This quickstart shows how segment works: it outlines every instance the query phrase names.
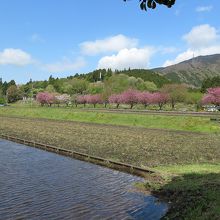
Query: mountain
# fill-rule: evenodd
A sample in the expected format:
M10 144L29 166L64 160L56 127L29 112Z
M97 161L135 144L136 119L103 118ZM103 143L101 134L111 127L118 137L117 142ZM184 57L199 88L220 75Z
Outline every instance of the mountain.
M220 76L220 54L214 54L216 55L199 56L194 58L177 64L162 68L158 68L151 70L163 75L170 80L174 82L179 82L184 83L198 87L200 87L204 79L211 78L216 76Z

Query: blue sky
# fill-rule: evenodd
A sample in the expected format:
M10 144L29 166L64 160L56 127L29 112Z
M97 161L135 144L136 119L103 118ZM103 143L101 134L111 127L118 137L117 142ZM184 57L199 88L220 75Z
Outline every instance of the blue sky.
M150 68L171 65L190 58L194 56L220 53L220 0L176 0L176 4L170 9L160 5L156 10L145 12L139 10L139 0L131 0L126 3L122 0L52 0L0 0L0 77L7 81L14 79L19 83L23 83L31 79L36 80L47 79L51 74L55 77L64 77L78 73L85 73L100 68L122 69L127 68Z

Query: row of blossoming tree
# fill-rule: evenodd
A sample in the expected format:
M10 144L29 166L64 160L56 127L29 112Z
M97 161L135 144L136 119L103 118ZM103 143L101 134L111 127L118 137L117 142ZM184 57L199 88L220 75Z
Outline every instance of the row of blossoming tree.
M142 104L146 107L151 104L157 104L161 110L163 106L163 105L167 103L169 101L169 97L167 94L159 92L154 93L137 91L137 90L130 89L126 91L125 91L120 94L114 94L110 96L107 100L103 98L104 97L100 94L91 95L91 94L84 95L80 95L71 97L69 95L65 94L59 95L61 94L56 94L45 92L41 92L37 94L37 100L42 106L45 105L51 106L52 104L56 104L59 106L60 104L64 104L69 105L70 103L76 105L83 104L85 108L87 103L88 104L92 104L95 108L97 104L105 104L106 107L106 103L113 104L114 104L118 109L120 104L125 104L129 105L131 109L137 104Z
M160 111L166 103L173 103L172 97L168 94L163 92L155 92L153 93L145 91L140 91L129 89L119 94L113 94L106 98L101 94L96 94L76 95L72 96L65 94L58 94L54 93L42 92L38 93L36 98L38 102L42 105L46 105L50 106L54 104L60 105L61 104L70 105L68 104L73 104L77 107L80 104L86 106L86 104L91 104L95 108L97 104L105 104L105 108L107 104L114 104L118 109L120 105L124 104L128 105L131 109L138 104L142 104L145 108L150 105L158 105ZM201 100L201 104L205 105L208 104L213 104L219 107L220 103L220 87L216 88L211 88L207 90L207 92Z

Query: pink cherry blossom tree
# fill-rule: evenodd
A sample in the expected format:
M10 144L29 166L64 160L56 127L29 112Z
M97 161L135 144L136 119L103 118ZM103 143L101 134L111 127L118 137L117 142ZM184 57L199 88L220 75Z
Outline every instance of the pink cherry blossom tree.
M207 95L206 93L202 99L202 104L213 104L217 106L219 106L220 104L220 87L215 87L217 88L209 88L207 91Z
M36 99L41 105L42 106L44 106L46 104L50 106L54 103L55 98L53 94L46 92L41 92L37 94Z
M103 103L102 98L100 94L95 94L97 95L88 95L86 96L86 100L88 104L93 104L94 108L95 108L97 104L102 104Z
M143 104L145 108L152 103L152 93L148 92L144 91L146 92L139 92L138 97L138 103Z
M79 104L83 104L85 108L88 99L88 95L80 95L76 97L76 103Z
M166 93L156 92L157 93L153 93L152 96L152 104L158 104L160 110L162 110L162 107L169 101L169 97Z
M130 109L132 109L134 105L138 103L139 99L138 98L140 92L132 89L128 89L128 90L123 92L121 95L122 103L124 103L130 105Z
M122 99L121 94L114 94L110 96L108 100L109 100L109 103L114 104L116 104L116 108L119 108L119 106L122 102Z

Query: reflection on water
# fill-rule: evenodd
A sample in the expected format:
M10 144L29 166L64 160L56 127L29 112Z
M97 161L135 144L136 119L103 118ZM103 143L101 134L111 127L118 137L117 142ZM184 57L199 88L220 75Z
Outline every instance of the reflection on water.
M135 219L156 220L163 216L167 208L166 204L161 203L157 203L154 197L131 191L133 182L142 181L142 179L134 176L77 160L47 152L0 139L0 219L4 220L11 219L29 219L33 220L38 219L42 220L55 219L125 219Z

